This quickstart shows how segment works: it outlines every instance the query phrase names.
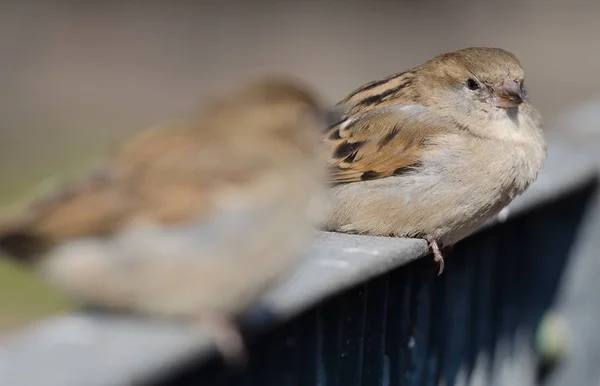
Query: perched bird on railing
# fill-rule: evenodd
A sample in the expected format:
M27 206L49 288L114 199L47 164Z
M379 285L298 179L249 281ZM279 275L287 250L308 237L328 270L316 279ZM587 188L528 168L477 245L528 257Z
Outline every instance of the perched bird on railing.
M444 265L440 248L450 246L470 234L488 219L494 216L516 196L523 192L536 178L545 161L546 147L539 114L527 99L523 83L524 71L517 58L507 51L495 48L469 48L438 56L418 67L365 85L355 90L336 106L339 119L327 132L324 141L329 149L329 162L332 173L332 210L324 225L327 230L364 234L423 238L427 240L442 273Z
M284 78L267 78L256 82L210 104L196 117L187 121L165 125L141 133L128 142L111 158L87 176L6 218L0 225L0 250L19 262L33 265L46 278L85 305L197 323L213 336L218 347L227 360L245 359L244 341L232 320L292 267L302 255L323 212L325 160L320 142L325 116L313 94L302 85Z

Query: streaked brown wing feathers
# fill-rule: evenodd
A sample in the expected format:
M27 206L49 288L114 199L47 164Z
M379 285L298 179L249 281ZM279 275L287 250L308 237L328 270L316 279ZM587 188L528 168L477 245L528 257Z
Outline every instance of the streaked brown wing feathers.
M219 137L209 137L201 131L188 130L183 126L178 128L170 127L142 133L124 145L115 157L96 171L47 195L45 199L35 202L24 210L0 224L0 233L23 231L56 241L78 236L95 235L112 232L127 223L136 222L177 223L199 218L211 209L212 197L222 190L251 180L252 165L247 165L242 169L231 160L231 154L222 146L210 146L209 141L220 141Z
M438 127L431 124L432 115L426 107L415 105L397 105L375 108L351 117L329 131L324 140L330 150L329 159L331 178L330 182L337 184L388 177L400 173L404 173L420 166L420 159L428 137Z

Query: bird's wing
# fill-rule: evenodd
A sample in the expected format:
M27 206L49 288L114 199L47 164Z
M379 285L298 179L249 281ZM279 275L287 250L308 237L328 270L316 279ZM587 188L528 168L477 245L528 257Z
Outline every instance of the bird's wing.
M176 127L170 126L144 132L134 138L124 145L116 156L88 175L48 194L42 199L0 222L0 245L5 251L22 255L34 254L51 245L71 238L111 234L124 226L137 223L168 224L184 223L209 216L218 203L230 198L231 203L240 198L246 192L249 200L258 196L255 179L262 171L259 164L253 165L254 157L240 161L237 152L228 148L226 135L214 135L183 124Z
M327 131L324 140L329 152L328 157L330 168L330 183L339 184L382 178L404 173L419 167L422 157L431 137L436 134L448 129L443 120L435 113L426 107L414 104L399 104L389 106L377 107L345 117Z

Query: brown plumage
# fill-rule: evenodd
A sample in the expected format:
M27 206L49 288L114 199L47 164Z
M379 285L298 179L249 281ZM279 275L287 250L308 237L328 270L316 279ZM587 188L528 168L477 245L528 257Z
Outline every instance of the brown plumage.
M419 164L421 149L426 146L428 137L439 130L439 122L429 122L427 116L421 115L412 116L408 111L404 114L396 114L396 107L380 107L375 110L369 109L355 114L330 130L325 142L330 150L329 160L332 166L331 179L334 184L346 183L364 180L364 173L376 174L377 178L389 177L402 171L418 168ZM418 106L408 105L407 110L413 109L418 110ZM329 139L335 132L339 138Z
M325 224L325 229L346 232L407 237L422 237L429 241L438 262L443 262L438 245L451 245L473 231L483 222L498 212L535 179L546 155L539 114L527 100L523 85L524 74L520 62L511 54L498 48L470 48L438 56L418 67L363 86L354 91L336 106L337 118L325 134L323 140L328 149L330 181L335 186L332 190L332 210Z
M321 208L325 164L319 145L324 116L315 97L304 86L285 79L262 79L208 105L198 115L187 120L150 129L134 137L102 165L87 176L8 216L0 225L0 249L16 260L32 264L49 280L83 303L113 309L201 322L205 326L214 320L212 331L225 354L235 356L241 353L239 337L227 324L294 265L312 234Z

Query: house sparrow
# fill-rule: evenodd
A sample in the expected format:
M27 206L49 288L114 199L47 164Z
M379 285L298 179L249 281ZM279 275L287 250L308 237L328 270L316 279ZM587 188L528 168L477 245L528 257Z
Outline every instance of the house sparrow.
M539 112L528 102L523 84L524 71L516 57L505 50L494 48L469 48L438 56L420 66L359 87L336 106L339 118L327 131L324 141L329 150L329 162L332 174L331 211L325 223L326 230L364 234L424 238L428 243L442 273L444 265L440 248L454 244L474 231L485 221L495 215L533 182L541 169L546 155L546 149Z
M326 161L320 148L320 138L325 121L316 99L305 87L289 80L268 78L253 83L207 106L200 115L188 121L163 126L138 134L99 168L87 176L8 217L0 224L0 249L18 262L30 264L74 299L90 306L199 323L212 334L218 348L228 360L245 359L245 350L241 336L232 320L296 263L310 239L323 211L321 204L326 195L324 177Z

